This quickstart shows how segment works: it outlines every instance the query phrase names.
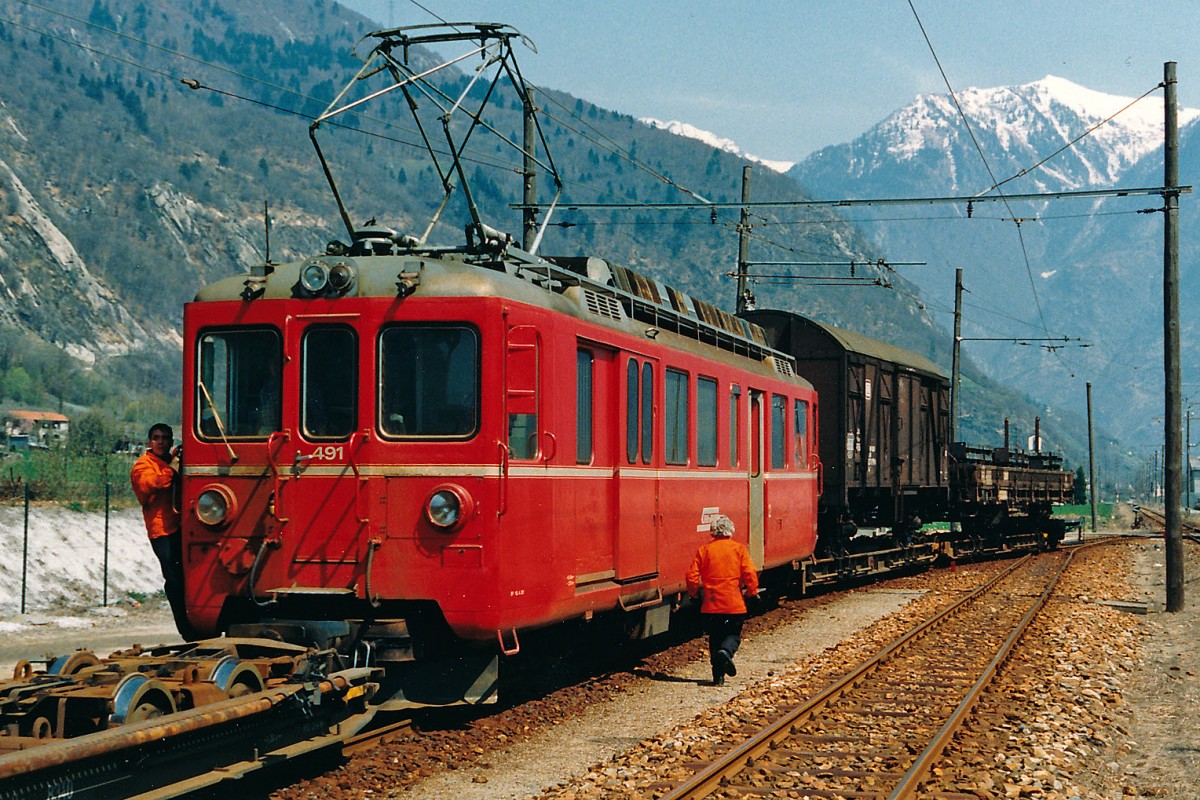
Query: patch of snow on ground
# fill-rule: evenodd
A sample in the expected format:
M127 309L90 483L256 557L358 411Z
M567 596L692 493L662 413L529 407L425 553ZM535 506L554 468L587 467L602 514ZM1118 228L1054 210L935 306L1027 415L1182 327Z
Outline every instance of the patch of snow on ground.
M29 513L27 544L23 507L0 506L0 634L10 635L28 623L28 615L50 616L58 627L89 627L96 621L71 615L84 608L103 606L105 558L105 516L103 512L78 512L59 507L33 507ZM161 571L146 536L140 508L111 511L108 521L107 573L109 606L130 606L134 596L141 597L162 592ZM18 619L21 611L23 554L28 550L24 574L26 619Z

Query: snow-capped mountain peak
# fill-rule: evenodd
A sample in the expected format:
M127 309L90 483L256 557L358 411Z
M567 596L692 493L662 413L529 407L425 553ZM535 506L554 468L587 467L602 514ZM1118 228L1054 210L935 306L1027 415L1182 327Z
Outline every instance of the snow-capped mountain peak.
M932 190L972 193L985 190L994 182L1008 183L1010 176L1023 176L1018 184L1031 191L1059 191L1113 186L1142 158L1163 145L1163 100L1160 92L1137 99L1095 91L1050 74L1040 80L1016 86L964 89L956 93L957 102L948 94L921 95L852 142L822 149L792 172L813 186L837 181L836 174L855 184L841 190L862 190L873 174L897 176L900 170ZM1200 119L1200 111L1179 109L1180 129Z
M761 158L744 152L733 140L721 137L714 133L696 127L690 124L678 121L664 121L653 118L643 118L638 121L651 127L661 129L677 135L698 140L715 148L722 150L763 165L777 172L784 173L794 166L796 162L775 161Z

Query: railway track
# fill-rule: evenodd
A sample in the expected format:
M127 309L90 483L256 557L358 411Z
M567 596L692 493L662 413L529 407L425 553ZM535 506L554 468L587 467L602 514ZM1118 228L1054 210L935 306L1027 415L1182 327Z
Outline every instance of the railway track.
M1139 512L1142 517L1151 523L1156 530L1161 531L1165 529L1166 523L1164 512L1160 510L1140 507ZM1181 520L1181 527L1186 537L1200 543L1200 525L1184 516Z
M670 800L705 797L720 789L728 795L781 796L796 790L809 797L868 798L914 798L947 744L967 719L980 696L1044 604L1074 554L1075 550L1022 558L984 586L909 631L819 693L720 758L698 769L692 778L664 796ZM953 800L957 795L942 793L938 797Z

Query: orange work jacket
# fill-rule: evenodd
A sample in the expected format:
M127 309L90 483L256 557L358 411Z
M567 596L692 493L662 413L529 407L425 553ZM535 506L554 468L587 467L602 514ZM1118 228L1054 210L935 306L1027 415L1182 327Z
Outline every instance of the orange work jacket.
M148 536L153 539L169 535L180 529L180 514L173 508L172 488L175 472L170 466L148 450L136 461L131 470L130 479L133 490L141 505Z
M743 595L743 588L746 594L753 595L758 591L757 575L746 546L740 542L723 537L716 538L700 547L686 575L687 588L690 595L696 597L703 588L701 612L707 614L744 614L747 610Z

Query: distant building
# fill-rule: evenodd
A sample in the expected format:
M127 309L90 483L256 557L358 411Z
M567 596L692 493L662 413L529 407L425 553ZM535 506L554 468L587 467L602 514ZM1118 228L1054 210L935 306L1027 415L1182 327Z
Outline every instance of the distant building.
M1194 508L1200 509L1200 457L1191 457L1189 460L1189 466L1185 480L1185 492L1193 504Z
M60 413L43 411L11 410L4 415L4 424L8 447L12 449L25 449L32 448L49 449L64 446L69 434L69 418Z

